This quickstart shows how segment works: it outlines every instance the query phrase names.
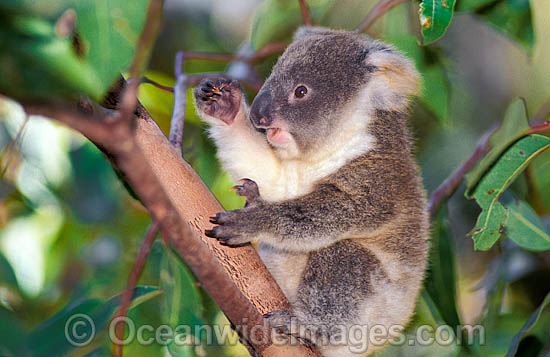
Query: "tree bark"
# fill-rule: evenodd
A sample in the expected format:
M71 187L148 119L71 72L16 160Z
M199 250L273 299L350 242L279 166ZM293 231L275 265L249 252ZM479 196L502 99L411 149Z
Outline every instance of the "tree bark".
M252 354L267 356L319 356L318 352L301 345L274 344L270 335L272 330L265 325L263 315L273 310L289 308L290 304L259 257L255 249L250 245L234 248L220 245L217 241L204 236L203 231L212 227L209 218L223 209L191 166L183 160L144 108L138 104L137 114L131 123L121 121L114 117L101 118L88 115L67 106L49 105L26 105L28 114L41 114L58 120L77 130L87 137L106 154L160 226L168 242L177 253L189 266L205 290L214 300L244 338L244 343Z

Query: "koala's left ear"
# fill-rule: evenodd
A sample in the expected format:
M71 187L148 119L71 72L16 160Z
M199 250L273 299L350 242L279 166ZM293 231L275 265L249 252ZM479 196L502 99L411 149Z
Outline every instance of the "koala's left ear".
M420 76L412 61L403 56L397 50L385 45L380 49L371 50L365 59L366 65L373 68L373 73L368 85L369 91L373 93L373 98L381 109L402 111L407 109L408 102L410 97L418 94L420 87Z

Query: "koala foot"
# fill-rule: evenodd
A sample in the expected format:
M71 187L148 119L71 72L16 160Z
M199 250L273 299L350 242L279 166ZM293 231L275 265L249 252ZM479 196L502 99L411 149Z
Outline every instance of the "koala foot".
M246 178L242 178L244 179L239 180L239 185L236 185L231 188L232 190L236 191L237 195L241 196L246 198L247 202L247 206L256 204L260 199L260 195L258 187L255 181Z
M314 343L307 337L303 335L307 335L306 334L297 318L292 310L288 309L280 309L268 313L263 316L268 322L272 328L273 328L279 333L286 335L295 339L300 342L300 344L310 347L314 346Z
M234 80L228 80L223 78L219 78L215 80L205 79L195 88L194 93L198 109L207 115L220 120L226 124L231 125L240 109L243 93L242 89L238 81Z

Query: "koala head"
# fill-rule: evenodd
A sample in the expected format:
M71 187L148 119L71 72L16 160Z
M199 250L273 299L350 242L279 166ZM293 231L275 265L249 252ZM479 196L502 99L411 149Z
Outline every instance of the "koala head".
M401 111L406 110L408 97L417 91L418 75L413 65L392 47L357 33L314 27L304 27L297 31L294 40L280 57L270 75L252 103L250 110L250 120L257 129L265 132L268 141L280 155L287 157L296 157L307 155L316 150L341 128L342 122L361 106L367 113L362 120L368 121L368 115L373 115L375 109L394 110Z

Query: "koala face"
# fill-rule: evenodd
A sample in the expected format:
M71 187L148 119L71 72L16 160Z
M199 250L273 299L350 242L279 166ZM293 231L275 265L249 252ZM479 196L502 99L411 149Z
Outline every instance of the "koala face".
M279 59L272 72L252 104L250 114L251 121L256 128L265 129L268 141L277 149L284 149L293 145L299 154L307 154L327 138L338 124L347 105L357 98L372 69L366 64L365 59L369 52L367 37L349 32L315 29L311 32L307 31L296 39L287 49Z

